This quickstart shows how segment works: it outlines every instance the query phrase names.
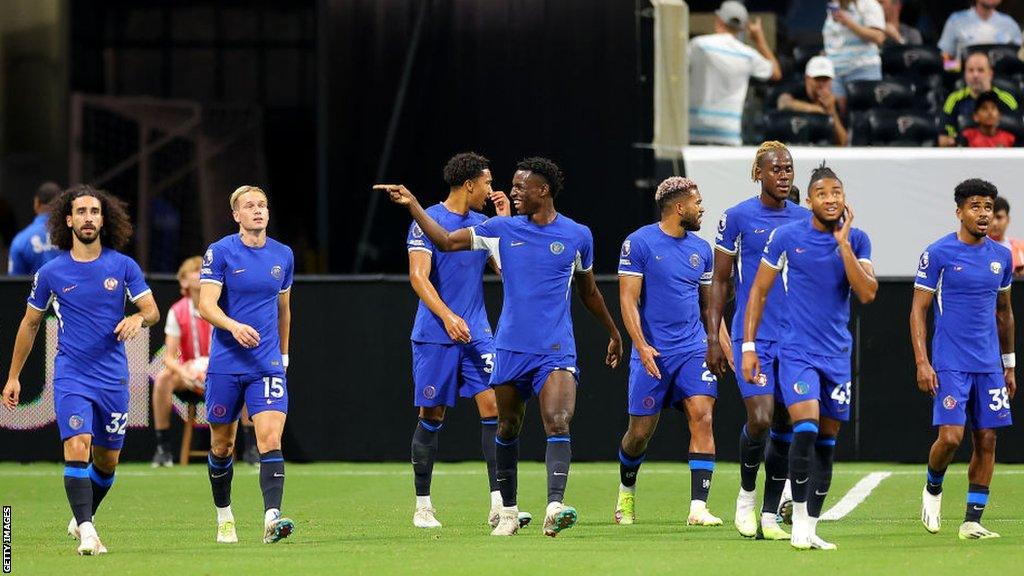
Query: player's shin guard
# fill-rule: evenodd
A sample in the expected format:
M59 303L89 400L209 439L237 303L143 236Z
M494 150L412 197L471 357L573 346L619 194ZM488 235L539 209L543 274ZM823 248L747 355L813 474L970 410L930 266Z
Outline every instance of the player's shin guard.
M548 495L548 502L562 502L567 484L571 459L571 441L569 435L552 435L547 438L546 454L545 458L547 473Z
M421 418L414 432L412 442L412 463L414 470L414 483L417 496L429 496L432 477L432 471L436 455L438 443L438 432L444 424L440 421L423 419Z
M231 456L221 457L217 456L211 451L208 456L208 473L211 485L214 503L217 508L225 508L231 505L231 486L233 475L233 459Z
M789 470L792 484L793 502L798 503L806 503L808 498L812 460L818 433L818 426L815 420L802 420L795 423L793 430L794 435L789 457Z
M108 473L98 469L92 463L88 467L88 471L92 487L92 513L95 514L98 508L115 481L115 474L113 471Z
M640 468L645 459L646 454L642 453L636 456L629 455L620 447L618 454L620 462L620 481L623 487L630 488L634 487L637 479L637 475Z
M495 447L495 438L497 430L497 418L481 419L481 446L484 458L486 463L490 490L492 493L499 490L499 488L496 478Z
M756 488L756 480L759 468L765 452L765 439L763 433L760 438L753 438L748 434L747 427L744 425L741 431L740 439L741 479L741 488L747 492L753 492Z
M942 486L946 469L939 471L927 466L926 488L927 492L936 497L942 493Z
M285 465L281 450L273 450L260 454L260 485L264 501L265 510L280 510L285 480Z
M691 475L691 501L698 501L707 502L708 496L710 489L712 477L715 466L715 455L713 454L690 452L688 456Z
M766 513L775 514L778 510L785 483L789 473L789 458L790 448L793 438L792 432L772 429L765 449L765 491L762 512Z
M512 507L517 505L517 477L519 454L519 437L505 439L495 436L495 443L496 477L504 507Z
M92 484L89 477L88 464L82 461L67 461L65 465L63 478L67 497L76 522L80 525L86 522L92 522L93 501Z
M829 436L818 436L815 445L815 456L811 474L811 489L808 499L808 515L813 518L819 518L832 480L836 438Z
M965 522L980 522L983 513L988 501L989 495L989 487L973 483L968 486L967 501L965 518Z

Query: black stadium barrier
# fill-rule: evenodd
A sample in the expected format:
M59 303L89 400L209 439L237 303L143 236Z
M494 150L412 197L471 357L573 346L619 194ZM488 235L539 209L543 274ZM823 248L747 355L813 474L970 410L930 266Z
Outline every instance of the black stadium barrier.
M413 407L409 335L417 301L405 277L297 277L292 298L293 322L288 379L290 406L283 449L288 460L406 461L416 413ZM922 462L934 437L931 421L931 401L917 390L907 319L913 290L910 280L882 280L876 303L866 307L854 304L851 325L855 338L852 421L839 433L838 460ZM575 300L574 315L582 383L572 428L574 460L613 460L628 418L625 413L628 358L614 371L602 365L607 341L604 331ZM16 431L0 416L0 461L60 460L61 452L51 406L39 404L43 388L46 340L42 329L22 376L24 413L15 416ZM441 460L480 459L478 415L472 402L463 400L447 416L440 446ZM737 437L745 417L731 374L721 381L714 425L719 459L737 461ZM0 365L5 373L29 286L28 279L0 280ZM139 384L122 459L148 460L155 444L148 426L149 386ZM685 460L688 436L682 415L667 412L648 451L653 460ZM521 445L525 459L544 459L544 440L535 401L528 409ZM1008 462L1024 462L1024 433L1019 425L1000 432L998 460ZM163 314L178 295L175 280L164 277L149 280ZM598 281L614 317L618 318L617 284L614 277L601 277ZM486 282L487 305L492 322L496 322L502 293L499 281ZM150 330L150 356L159 349L163 339L162 324ZM1024 318L1024 290L1013 293L1014 309ZM1016 341L1021 344L1024 320L1018 320ZM966 458L969 440L957 458ZM1013 402L1022 418L1020 397ZM175 430L181 427L181 418L173 418ZM150 358L150 371L159 364Z

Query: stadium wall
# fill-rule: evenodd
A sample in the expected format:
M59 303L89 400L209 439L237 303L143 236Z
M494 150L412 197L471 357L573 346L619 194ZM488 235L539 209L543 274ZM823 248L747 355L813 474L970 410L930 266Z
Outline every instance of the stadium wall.
M289 371L290 415L284 438L284 453L292 461L342 460L357 461L406 460L416 413L411 405L411 363L408 337L417 301L405 277L297 277L293 296L292 365ZM853 419L840 435L838 458L844 460L921 462L933 438L930 401L916 390L907 319L912 295L910 279L883 279L876 302L868 307L854 306L851 325L856 339ZM582 381L573 428L574 458L581 460L612 460L625 425L627 366L612 371L601 364L607 340L600 327L577 303L574 312ZM43 393L47 375L44 335L40 334L22 376L22 408L17 412L0 411L0 461L58 460L61 456L51 398ZM162 344L162 324L145 340L133 343L133 405L124 452L125 460L146 460L152 455L153 437L149 424L147 373L159 368L152 356ZM480 459L479 426L473 402L464 400L448 416L439 449L443 460ZM731 375L720 383L715 428L720 460L737 460L737 436L745 416ZM0 282L0 349L7 363L29 286L28 279L5 279ZM666 414L648 452L653 460L684 460L687 438L684 419L674 411ZM543 459L544 441L535 401L529 407L521 445L524 459ZM1024 433L1019 425L1001 433L999 460L1024 462ZM164 277L149 280L163 311L178 296L175 280ZM494 322L500 309L501 285L493 279L486 284L488 310ZM617 286L614 277L602 277L599 283L614 316L618 318ZM1013 295L1015 311L1024 312L1024 291L1018 288ZM1023 342L1024 321L1017 321L1017 343ZM966 445L959 458L966 458Z

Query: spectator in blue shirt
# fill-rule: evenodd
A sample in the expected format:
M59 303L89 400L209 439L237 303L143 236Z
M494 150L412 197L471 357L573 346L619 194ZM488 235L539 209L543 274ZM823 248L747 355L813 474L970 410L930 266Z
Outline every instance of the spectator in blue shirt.
M942 52L947 69L959 70L959 61L965 54L968 47L981 44L1014 44L1018 46L1022 44L1021 28L1013 18L996 10L1002 0L975 0L971 8L952 13L945 23L938 45Z
M58 254L58 250L50 242L49 235L47 230L48 208L50 201L62 191L59 185L53 182L45 182L37 189L33 202L34 211L36 215L32 223L17 234L11 243L8 264L8 275L33 275L40 267Z

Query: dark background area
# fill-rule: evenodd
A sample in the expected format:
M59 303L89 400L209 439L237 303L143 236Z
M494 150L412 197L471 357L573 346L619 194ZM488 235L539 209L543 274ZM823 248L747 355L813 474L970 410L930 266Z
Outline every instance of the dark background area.
M289 461L339 460L362 461L407 461L410 437L417 418L412 399L409 335L417 301L405 277L354 279L300 279L294 286L291 356L293 360L288 376L290 407L283 449ZM923 462L935 435L930 423L932 401L917 391L907 318L913 290L909 281L882 281L877 301L869 307L854 306L851 326L857 338L860 369L854 375L853 419L839 435L838 460ZM574 311L581 382L572 432L574 460L614 460L619 440L627 424L626 401L627 364L613 371L603 365L606 334L577 302ZM472 401L462 400L447 416L439 453L442 460L471 460L480 458L479 419ZM732 376L720 381L714 426L719 460L737 461L738 434L746 416ZM33 432L4 431L0 445L0 461L59 460L61 453L55 423ZM683 416L672 409L665 413L648 453L653 460L685 460L688 437ZM0 349L10 350L28 286L27 282L0 281ZM529 404L521 444L524 459L543 460L545 440L535 401ZM1024 426L999 431L999 462L1024 462ZM154 446L152 430L129 428L124 450L126 460L149 460ZM42 358L40 338L22 376L22 402L31 401L41 387ZM160 306L169 306L178 292L173 280L151 281ZM614 317L618 317L617 282L607 277L599 283ZM493 321L500 304L500 283L493 281L486 283L487 303ZM1024 310L1024 290L1014 291L1014 308ZM152 331L154 349L159 346L162 325ZM970 441L966 440L957 458L967 459ZM1017 342L1024 336L1024 322L1017 322ZM1012 402L1020 417L1021 396ZM345 302L345 306L322 306L328 302Z

